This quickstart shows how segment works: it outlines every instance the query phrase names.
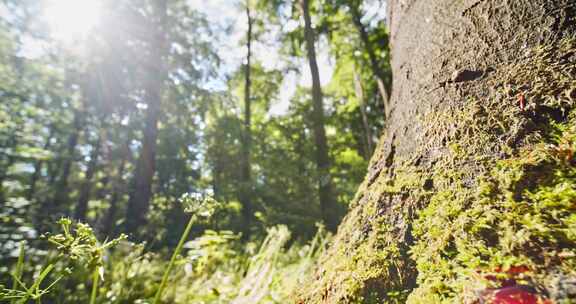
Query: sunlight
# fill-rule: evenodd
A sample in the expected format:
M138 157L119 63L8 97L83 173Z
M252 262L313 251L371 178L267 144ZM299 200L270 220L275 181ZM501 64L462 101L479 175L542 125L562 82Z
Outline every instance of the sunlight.
M51 35L56 39L65 42L72 42L86 37L93 28L97 25L100 15L100 9L101 5L99 0L48 0L45 12L45 18L50 28Z

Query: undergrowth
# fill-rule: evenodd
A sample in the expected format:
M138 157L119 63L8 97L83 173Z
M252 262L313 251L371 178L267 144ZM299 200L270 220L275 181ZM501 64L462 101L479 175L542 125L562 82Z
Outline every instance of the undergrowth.
M209 303L286 303L312 268L318 255L322 253L330 238L321 225L313 240L308 244L295 243L288 247L291 232L284 226L269 227L267 237L261 242L242 243L239 236L230 231L208 231L193 240L187 241L190 230L186 229L182 235L181 241L168 260L165 254L146 251L146 244L135 244L127 241L124 235L111 241L99 242L93 230L87 225L64 218L59 221L61 233L47 236L45 240L50 247L43 256L46 263L41 266L35 265L38 257L27 256L27 251L37 254L22 242L18 261L11 268L10 278L2 277L0 284L0 303L15 303ZM209 219L218 207L217 202L208 197L185 195L183 201L191 215L190 224Z

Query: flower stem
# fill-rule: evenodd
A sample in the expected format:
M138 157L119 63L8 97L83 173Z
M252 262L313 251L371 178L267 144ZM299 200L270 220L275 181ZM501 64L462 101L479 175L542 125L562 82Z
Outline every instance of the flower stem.
M156 294L154 299L153 304L159 304L162 293L165 288L170 273L175 263L177 257L180 253L186 240L187 240L188 236L195 221L195 217L196 216L192 215L187 225L173 254L169 263L168 267L164 273L160 286Z
M91 295L90 304L94 304L96 303L97 293L99 281L99 268L97 267L95 267L92 277L93 282Z

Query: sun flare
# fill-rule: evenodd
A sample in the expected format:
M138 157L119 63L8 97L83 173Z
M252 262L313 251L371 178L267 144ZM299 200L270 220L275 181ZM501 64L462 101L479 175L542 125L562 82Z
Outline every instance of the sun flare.
M89 33L98 23L100 15L100 0L48 0L45 12L45 18L50 28L51 35L56 39L67 42L71 42L86 37Z

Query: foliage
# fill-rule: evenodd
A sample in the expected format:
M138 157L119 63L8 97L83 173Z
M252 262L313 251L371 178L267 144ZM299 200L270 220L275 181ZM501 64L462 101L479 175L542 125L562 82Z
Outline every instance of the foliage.
M192 2L183 0L99 0L98 22L84 34L61 42L44 16L52 1L4 1L0 3L0 274L6 277L1 296L13 302L86 303L187 303L194 300L209 303L271 303L288 301L327 244L326 233L316 225L323 218L319 201L310 90L305 83L293 83L295 94L286 97L287 74L301 77L302 35L296 3L281 1L247 1L254 19L254 54L250 66L218 58L220 39L236 39L233 32L214 23L215 16L203 15ZM362 176L374 147L367 144L380 130L383 123L370 70L360 70L366 93L365 108L349 89L352 80L347 73L364 62L364 50L342 46L357 39L357 33L324 26L333 11L321 8L329 3L320 0L312 5L313 20L318 22L318 38L328 49L320 51L333 58L338 71L325 90L327 140L339 214L343 214ZM243 109L247 67L251 75L251 109L250 186L243 180L240 163L245 139ZM144 208L128 209L131 196L142 191L141 179L149 181L150 201ZM254 213L250 225L244 224L240 194L248 186ZM277 65L268 64L262 45L279 49ZM373 41L386 41L375 27L369 30ZM273 113L272 108L280 103L287 103L285 112ZM62 232L42 239L41 232L58 230ZM134 229L128 227L134 217L138 219ZM231 7L243 14L243 5Z
M24 262L26 250L24 241L21 243L18 261L15 266L15 270L12 274L13 288L9 289L2 287L0 294L0 300L8 300L14 303L26 303L31 300L40 303L43 297L48 297L48 295L62 279L72 274L73 269L82 268L92 274L92 291L90 295L90 303L95 303L97 295L97 288L99 280L104 278L104 261L105 251L116 245L126 237L124 236L100 244L89 225L78 223L73 225L70 219L64 218L58 221L63 233L48 237L48 242L55 247L56 256L48 260L32 283L28 286L23 282ZM46 284L43 281L51 279L50 283Z
M60 221L63 233L48 237L48 242L55 245L54 257L48 259L47 265L36 270L35 280L28 287L22 280L34 267L24 259L26 248L23 243L20 250L20 258L13 271L14 288L1 287L0 301L11 301L15 303L25 303L30 300L38 302L59 299L64 302L75 301L87 301L90 296L90 303L147 303L155 296L155 303L187 303L200 301L204 303L273 303L287 301L297 289L314 265L314 260L326 248L329 237L321 227L312 241L307 245L294 244L285 250L286 244L290 237L290 232L285 226L271 227L264 241L259 244L253 243L243 249L237 236L227 231L218 232L210 231L180 247L181 251L177 250L169 262L162 255L144 252L144 246L125 242L123 236L99 245L90 226L79 223L73 224L68 218ZM88 280L92 280L93 293L73 296L63 288L80 287ZM176 271L170 272L173 265Z

